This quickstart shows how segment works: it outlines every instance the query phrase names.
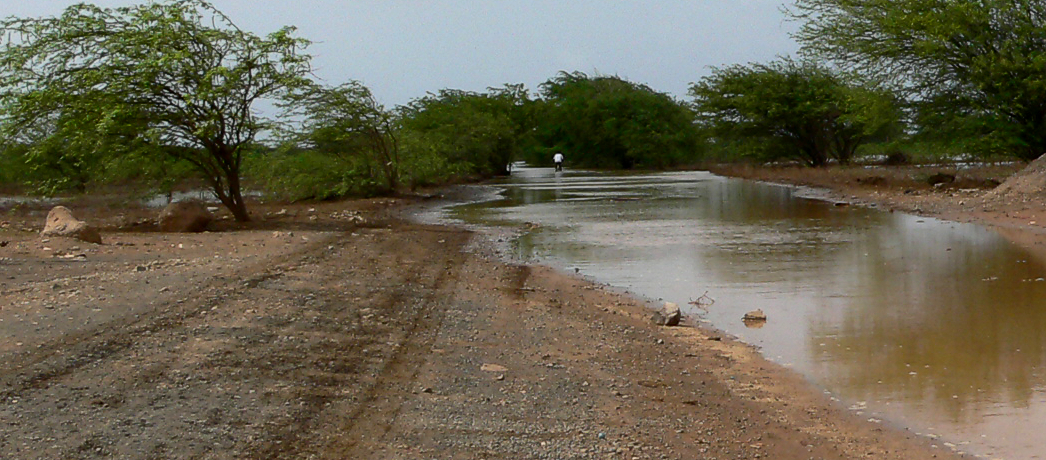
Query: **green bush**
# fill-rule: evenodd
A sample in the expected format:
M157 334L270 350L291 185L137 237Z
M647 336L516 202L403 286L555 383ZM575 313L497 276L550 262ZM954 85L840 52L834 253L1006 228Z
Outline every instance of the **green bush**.
M694 114L684 105L666 94L658 92L646 86L611 76L589 76L580 72L562 73L542 84L542 100L536 110L539 115L535 131L542 148L530 149L526 159L535 164L550 164L554 152L562 152L570 165L597 168L658 169L693 163L700 159L700 134L694 124Z
M328 155L312 151L300 151L291 153L274 152L251 155L246 165L247 176L252 186L273 197L290 201L311 200L323 200L349 196L373 196L386 192L377 176L370 174L363 162L343 159L335 161Z
M25 153L24 148L0 148L0 188L11 190L19 190L23 188L25 178L30 174L30 167L26 162L24 157Z

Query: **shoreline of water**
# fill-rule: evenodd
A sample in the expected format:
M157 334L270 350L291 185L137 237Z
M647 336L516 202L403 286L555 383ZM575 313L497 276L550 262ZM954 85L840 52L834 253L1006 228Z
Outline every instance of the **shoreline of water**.
M1034 388L1042 382L1034 379L1012 389L992 391L973 386L973 394L961 392L947 388L950 379L947 375L933 376L933 371L924 371L933 367L933 363L926 364L910 359L905 363L900 351L877 349L868 345L857 347L843 343L840 338L851 338L859 334L853 330L841 335L836 329L847 321L864 321L869 331L888 324L887 329L904 329L905 321L897 322L897 318L877 319L864 313L859 316L850 315L849 319L838 318L836 312L824 317L824 312L837 311L835 307L823 309L814 322L808 314L795 313L803 310L798 304L809 301L792 298L788 288L774 298L754 301L763 304L776 302L784 307L771 308L770 330L780 323L782 317L795 316L803 319L794 322L793 327L816 324L827 328L827 332L815 339L797 342L791 338L793 354L779 353L780 345L765 338L764 330L752 331L733 324L734 320L739 319L738 308L724 308L723 304L754 302L735 298L735 293L725 296L712 292L712 297L718 297L717 308L730 310L722 314L713 309L708 319L713 327L739 337L746 342L763 349L767 358L801 372L819 385L827 388L843 400L852 402L851 407L855 412L873 417L881 415L895 417L899 413L901 418L912 421L905 423L911 426L923 426L917 430L921 433L954 431L956 439L979 438L978 430L948 429L938 429L940 424L933 421L919 422L904 410L897 411L896 407L904 399L914 400L912 396L904 396L905 393L917 388L923 388L922 392L936 388L936 392L952 392L943 398L960 401L968 397L967 405L982 404L982 409L974 409L975 413L985 413L984 405L994 412L993 419L998 419L997 409L1006 403L975 395L988 391L994 394L1010 393L1019 388ZM807 223L790 223L784 231L774 232L761 231L769 226L782 226L770 218L758 225L737 225L712 232L722 241L726 241L721 249L708 252L724 254L741 254L740 258L727 265L743 265L749 269L748 277L781 277L783 273L792 276L802 272L803 260L801 256L804 251L840 252L840 248L862 245L870 252L875 253L869 249L893 251L903 261L906 256L918 253L920 247L935 244L934 240L942 240L946 242L986 241L987 249L970 251L958 248L943 247L926 251L930 275L948 271L948 267L963 265L956 261L981 259L981 253L993 253L1006 246L1001 237L993 237L994 232L988 229L929 218L869 210L862 207L837 207L830 199L828 203L819 203L813 207L818 209L814 214L806 217ZM543 211L547 213L550 203L541 201L540 196L552 196L558 203L570 203L575 206L603 206L608 209L644 202L642 196L637 200L619 201L594 197L591 192L605 186L608 175L602 174L594 182L569 184L569 177L560 177L558 187L553 177L550 182L542 182L526 192L530 194L531 206L538 211L533 219L520 217L522 212L506 211L497 218L510 222L535 221L539 226L523 236L523 260L547 263L564 270L576 269L582 274L600 282L605 282L647 298L661 298L683 304L691 297L701 295L700 288L689 288L689 294L645 289L639 279L618 276L601 271L599 265L580 259L545 253L548 236L569 227L580 225L570 219L559 222L542 222ZM828 375L831 371L819 368L824 361L808 360L806 364L796 363L795 349L801 353L814 354L802 348L836 347L827 354L845 357L856 349L873 356L880 354L893 360L889 365L923 366L918 370L904 371L880 364L878 370L884 376L889 376L886 383L890 390L885 392L874 388L885 384L880 382L856 385ZM596 240L603 238L602 243L607 243L610 234L614 244L624 241L629 244L651 252L656 245L642 242L649 240L649 233L641 238L625 229L608 230L615 225L611 222L602 222L603 234L594 236ZM785 192L760 192L755 196L778 203L755 214L776 216L780 211L790 209L806 209L804 205L779 200L781 193L791 196L787 199L810 200L806 197L799 197L795 190L786 186L781 186ZM889 220L899 227L893 236L871 238L862 233L870 227L865 221ZM909 291L919 284L917 280L923 275L894 276L889 280L882 281L875 287L880 292L889 293L893 285L906 286ZM783 253L786 258L791 257L790 265L779 269L758 271L760 259L771 252ZM927 333L941 335L943 341L948 342L948 329L941 329L931 324L919 314L908 318L917 319ZM846 298L868 297L872 295L830 294L818 301L828 305L845 303ZM927 296L930 292L939 291L944 292L955 287L949 283L939 284L925 288L914 288L919 298ZM919 304L916 301L898 297L875 303L873 309L889 309L891 304ZM813 274L823 278L830 284L833 271L839 271L838 267L822 267ZM940 413L951 412L946 416L937 418L959 417L948 404L938 401L935 406ZM679 222L671 222L661 227L646 230L653 232L678 231ZM1035 283L1042 276L1028 277L1015 281L1010 273L1008 284ZM737 290L760 290L760 282L741 282ZM907 263L891 262L892 271L903 274L909 271ZM886 244L886 240L900 236L912 240L910 244L905 243L892 245ZM980 428L993 433L1006 431L1010 428L989 427L983 422ZM701 280L696 270L694 274L671 282ZM998 452L1000 442L989 442L985 451ZM593 240L592 229L578 231L583 233L581 240ZM615 186L610 195L614 197L629 196L619 188ZM672 199L656 201L657 206L672 208ZM932 321L934 316L938 322L949 315L942 313L928 313ZM902 317L911 313L902 309L889 314L897 317ZM650 184L639 183L640 192L650 192ZM814 289L818 284L805 283L806 288L799 287L798 291ZM646 174L638 176L631 176L632 180L660 176ZM647 267L630 266L629 270L636 271L651 270ZM1019 328L1020 324L1011 321L1001 327ZM864 270L875 264L865 263L852 270ZM850 385L851 391L841 391L836 387L840 385ZM866 256L859 253L842 258L859 259ZM567 250L577 252L578 248L566 243ZM720 197L720 201L728 201L732 198L728 194ZM1041 404L1037 396L1031 396L1032 402ZM675 180L682 173L668 173ZM902 341L898 343L900 349L909 344ZM931 373L930 377L920 377L920 373ZM682 270L674 269L676 273L689 270L684 266ZM683 246L678 246L670 252L678 252ZM863 394L855 394L854 388L859 388ZM846 233L846 229L857 229L857 232ZM941 236L932 236L931 232L939 232ZM498 206L489 202L483 206ZM1036 267L1037 273L1042 273L1041 267ZM615 251L600 249L611 254ZM880 397L867 397L870 393ZM644 217L644 212L638 212L640 217ZM909 336L903 340L913 341ZM511 190L508 199L513 199ZM616 254L627 259L627 255ZM629 176L614 175L613 177L625 177ZM955 330L953 335L962 333ZM606 203L616 203L608 207ZM575 216L584 212L574 212ZM965 254L956 258L955 254ZM664 264L664 256L659 256ZM967 411L959 407L961 413ZM928 409L921 406L920 411ZM996 439L1003 436L995 434ZM511 189L512 184L505 184Z

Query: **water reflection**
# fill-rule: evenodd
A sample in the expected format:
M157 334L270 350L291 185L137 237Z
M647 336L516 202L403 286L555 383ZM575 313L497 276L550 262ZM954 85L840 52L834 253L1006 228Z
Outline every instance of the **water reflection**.
M713 325L762 348L766 356L791 366L865 411L958 441L970 441L974 452L1012 458L1027 458L1046 453L1038 435L1046 426L1046 366L1046 266L993 232L980 227L831 204L797 197L790 188L725 179L699 172L640 175L573 173L552 174L550 170L523 168L505 185L504 200L453 209L452 218L489 225L537 224L537 228L514 242L517 257L580 270L592 278L683 305L706 292L717 301L704 315ZM747 329L741 320L745 312L759 307L769 318L762 328Z

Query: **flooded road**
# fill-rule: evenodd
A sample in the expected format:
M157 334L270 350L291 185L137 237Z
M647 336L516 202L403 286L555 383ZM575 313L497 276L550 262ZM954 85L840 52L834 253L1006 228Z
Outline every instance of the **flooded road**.
M690 314L706 319L711 325L760 348L768 358L799 371L866 418L901 424L920 434L942 437L957 449L999 459L1046 458L1046 327L1046 265L995 233L978 226L846 206L798 197L794 189L717 177L703 172L630 175L522 168L504 185L504 199L450 209L446 216L472 224L534 228L512 243L516 257L569 270L650 298L674 302L684 307L705 294L716 302L702 310L690 305ZM755 308L765 311L768 322L746 326L741 316Z

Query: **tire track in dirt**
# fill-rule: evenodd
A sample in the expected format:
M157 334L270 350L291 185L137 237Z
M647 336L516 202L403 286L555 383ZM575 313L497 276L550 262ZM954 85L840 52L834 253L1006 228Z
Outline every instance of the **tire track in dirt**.
M3 389L0 393L0 400L16 398L22 390L45 388L51 381L69 375L86 366L115 357L131 348L142 335L156 334L181 326L188 320L197 317L269 279L281 276L280 267L326 248L330 241L323 240L312 244L301 251L236 269L232 275L216 275L198 292L207 294L204 298L192 301L181 301L157 306L155 310L161 312L157 315L122 318L101 324L94 328L66 335L57 341L41 345L33 352L6 358L0 368L0 385Z
M237 450L228 440L233 430L249 431L244 423L222 416L227 411L214 401L184 405L194 372L186 373L184 362L199 359L181 352L200 339L215 313L252 296L255 292L302 266L322 260L345 235L333 233L287 253L242 266L226 265L206 274L206 285L197 289L190 285L174 286L185 298L157 305L140 314L121 316L90 328L71 331L21 353L7 353L0 370L0 458L87 458L115 456L129 458L186 458L217 452L224 458ZM187 436L183 427L164 429L173 420L181 420L197 431ZM179 437L201 441L187 447L179 446ZM203 431L214 431L228 439L218 442L206 441L216 434ZM229 331L218 330L211 335L229 335ZM130 436L136 430L145 436Z
M325 458L366 458L393 425L405 400L411 397L418 370L426 362L447 306L440 300L450 298L448 293L455 290L465 255L462 250L470 236L467 232L420 226L407 226L381 243L389 254L413 254L439 245L446 250L427 254L430 259L406 261L401 256L391 265L407 265L409 276L400 282L394 292L378 301L378 308L403 315L404 328L374 378L354 401L331 404L330 398L324 398L297 412L292 423L266 435L267 439L276 441L257 446L248 457L255 458L280 458L310 456Z
M436 266L440 269L432 284L421 300L422 307L417 313L404 341L382 371L377 383L366 396L351 418L352 422L347 428L343 442L348 451L368 441L381 443L381 438L374 440L366 439L358 429L362 412L372 410L381 417L371 417L366 423L372 426L367 429L368 435L373 429L373 425L378 425L382 439L393 425L406 399L410 396L420 368L425 362L442 323L447 305L438 299L450 298L450 293L456 290L464 257L461 250L467 237L456 233L456 241L448 245L447 251L442 254L445 259Z

